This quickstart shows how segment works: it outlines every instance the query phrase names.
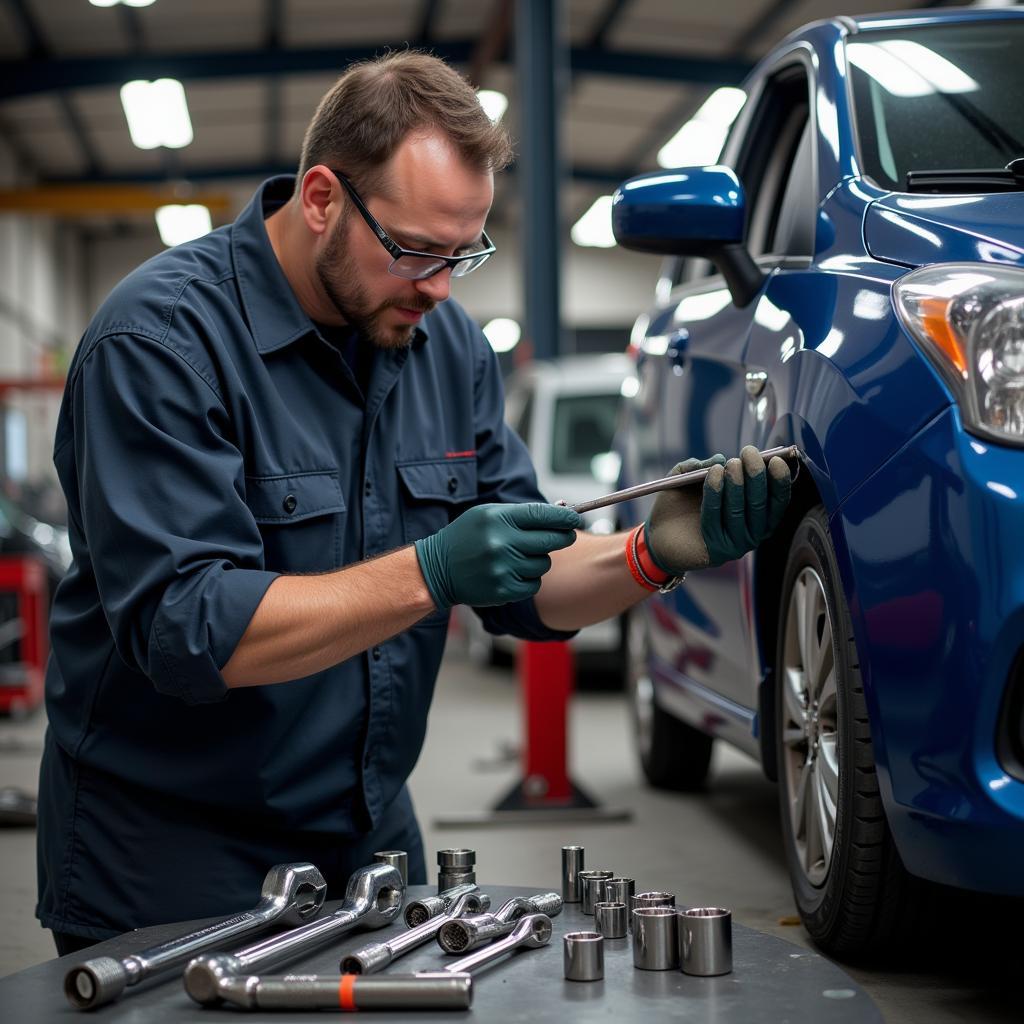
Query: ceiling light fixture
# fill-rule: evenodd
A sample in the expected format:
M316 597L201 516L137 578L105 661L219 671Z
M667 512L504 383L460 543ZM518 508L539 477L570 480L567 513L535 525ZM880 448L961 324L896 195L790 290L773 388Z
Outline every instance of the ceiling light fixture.
M612 229L611 217L612 195L599 196L571 229L571 238L574 243L582 247L596 247L607 248L614 247L616 243Z
M157 208L154 214L161 239L166 246L171 247L202 236L213 230L210 212L206 206L197 204L167 205Z
M151 149L163 146L170 148L181 148L193 142L193 132L183 86L179 80L165 78L150 82L142 80L130 81L121 87L120 94L132 141L139 149Z
M668 168L688 166L703 166L717 163L730 127L746 101L746 93L741 89L730 87L722 87L713 92L697 111L658 152L657 161L660 166Z

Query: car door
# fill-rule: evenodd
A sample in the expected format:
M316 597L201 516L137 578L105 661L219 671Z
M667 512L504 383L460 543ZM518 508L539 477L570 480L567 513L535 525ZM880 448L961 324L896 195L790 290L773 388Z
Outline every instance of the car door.
M654 345L646 343L648 359L652 348L663 348L657 370L660 380L660 450L665 471L681 458L736 454L744 443L759 443L767 425L751 418L745 357L757 298L743 309L735 306L720 274L692 278L702 272L703 261L694 261L689 282L674 290L665 311L669 314ZM664 597L652 624L651 643L655 655L676 672L730 700L738 714L752 713L757 701L751 683L756 656L752 641L750 557L692 574L683 587ZM744 137L731 143L748 204L747 245L769 277L781 259L775 251L779 240L798 234L803 225L792 220L791 201L804 186L793 172L799 155L811 148L808 72L800 55L772 73L755 96L753 115L744 119L747 130Z

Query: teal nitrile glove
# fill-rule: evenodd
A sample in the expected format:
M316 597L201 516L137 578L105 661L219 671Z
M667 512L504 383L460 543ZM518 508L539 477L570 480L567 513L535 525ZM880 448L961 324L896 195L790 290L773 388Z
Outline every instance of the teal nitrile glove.
M552 565L548 553L569 546L576 541L576 530L583 528L583 518L569 507L541 503L487 504L471 508L438 532L414 543L420 567L432 598L439 609L446 609L458 603L479 607L505 604L533 596L540 589L540 579Z
M766 539L778 525L790 499L792 479L788 465L780 457L773 457L767 467L757 448L748 445L743 448L739 457L727 461L721 454L702 462L692 459L673 467L673 474L710 466L701 493L693 486L660 492L645 526L647 548L656 565L667 573L677 577L688 570L720 565L743 555Z

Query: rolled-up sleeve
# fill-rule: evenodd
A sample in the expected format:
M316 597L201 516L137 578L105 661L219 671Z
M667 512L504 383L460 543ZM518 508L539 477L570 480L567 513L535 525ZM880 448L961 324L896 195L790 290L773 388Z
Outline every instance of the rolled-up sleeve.
M547 500L538 489L535 471L528 450L520 438L506 423L504 417L504 388L497 358L490 345L481 338L474 384L474 421L476 438L478 493L480 502L542 502ZM525 640L563 640L575 636L577 631L561 631L550 629L540 620L533 597L507 605L475 610L487 631L494 634L508 634Z
M82 529L101 601L118 653L128 666L147 675L157 690L195 704L221 699L228 691L220 670L229 659L276 573L264 570L262 541L256 522L244 500L244 464L213 374L154 338L132 333L105 336L80 362L70 389L74 427L73 441Z

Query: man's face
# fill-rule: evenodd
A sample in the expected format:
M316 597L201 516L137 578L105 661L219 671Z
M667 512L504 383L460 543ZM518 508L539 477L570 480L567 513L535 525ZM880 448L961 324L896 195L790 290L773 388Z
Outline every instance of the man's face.
M362 197L371 213L395 242L406 248L449 256L479 241L493 195L493 176L466 166L443 137L433 134L410 137L400 146L386 168L387 192ZM423 281L411 281L388 273L392 257L354 207L339 182L342 205L338 220L317 254L315 264L320 286L340 316L379 348L399 348L408 345L422 316L450 296L450 273L447 269Z

